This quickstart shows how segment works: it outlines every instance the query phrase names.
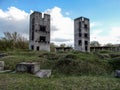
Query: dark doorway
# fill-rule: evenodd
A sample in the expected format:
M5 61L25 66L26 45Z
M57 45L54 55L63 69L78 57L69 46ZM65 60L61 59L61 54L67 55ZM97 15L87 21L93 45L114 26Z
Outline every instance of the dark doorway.
M31 50L34 50L34 45L31 45Z
M37 45L36 50L39 51L39 46L38 47Z
M88 44L88 41L85 41L85 46L89 45Z
M88 47L86 45L85 47L85 51L88 51Z

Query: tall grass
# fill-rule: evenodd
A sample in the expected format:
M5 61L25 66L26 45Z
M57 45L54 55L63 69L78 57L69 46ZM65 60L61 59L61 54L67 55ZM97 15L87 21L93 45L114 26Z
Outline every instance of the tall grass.
M91 76L82 76L78 77L74 76L65 77L64 75L62 78L62 76L58 78L53 78L55 77L41 79L29 74L23 74L20 73L16 74L0 74L0 90L120 90L120 80L115 78L99 76L100 77L93 76L95 77Z

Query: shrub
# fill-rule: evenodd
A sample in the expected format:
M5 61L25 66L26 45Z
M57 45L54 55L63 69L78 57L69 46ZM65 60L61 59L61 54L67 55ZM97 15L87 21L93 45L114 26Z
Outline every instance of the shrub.
M120 57L120 54L116 54L115 52L115 54L113 53L109 55L112 57L110 58L113 58Z
M109 63L112 67L114 70L119 69L120 69L120 57L115 57L117 58L112 58L109 62Z

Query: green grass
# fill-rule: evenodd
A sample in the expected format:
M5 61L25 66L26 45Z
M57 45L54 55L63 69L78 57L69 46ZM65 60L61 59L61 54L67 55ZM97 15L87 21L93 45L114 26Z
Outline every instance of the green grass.
M99 77L95 76L94 77L92 76L63 76L55 78L53 75L51 78L43 78L45 79L38 78L32 75L28 74L23 74L19 73L17 74L0 74L0 90L120 90L120 79L117 79L112 77L98 76Z
M101 53L96 54L92 53L72 52L64 53L65 52L55 53L51 52L53 53L43 51L41 52L25 50L15 50L11 51L5 51L4 54L5 52L8 56L1 58L0 57L0 61L5 61L5 69L9 69L14 71L17 63L24 62L36 62L40 63L40 68L43 69L52 69L52 76L49 78L43 78L43 79L36 77L35 76L31 74L21 73L1 73L0 76L0 90L120 90L120 79L114 77L113 73L113 68L111 64L109 64L109 59L111 59L110 52L110 54L105 52L105 55L103 52ZM112 55L115 56L117 55ZM107 53L107 57L106 55Z

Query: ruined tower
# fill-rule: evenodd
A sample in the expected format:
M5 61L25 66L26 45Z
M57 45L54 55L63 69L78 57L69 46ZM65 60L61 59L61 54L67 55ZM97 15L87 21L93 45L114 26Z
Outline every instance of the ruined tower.
M74 46L75 50L85 52L90 52L90 23L88 18L83 17L79 17L79 18L74 19Z
M38 12L34 11L36 12L33 12L30 16L30 24L29 39L29 46L30 50L37 50L37 51L41 50L50 51L50 15L46 14L43 15L43 17L42 17L42 13Z

